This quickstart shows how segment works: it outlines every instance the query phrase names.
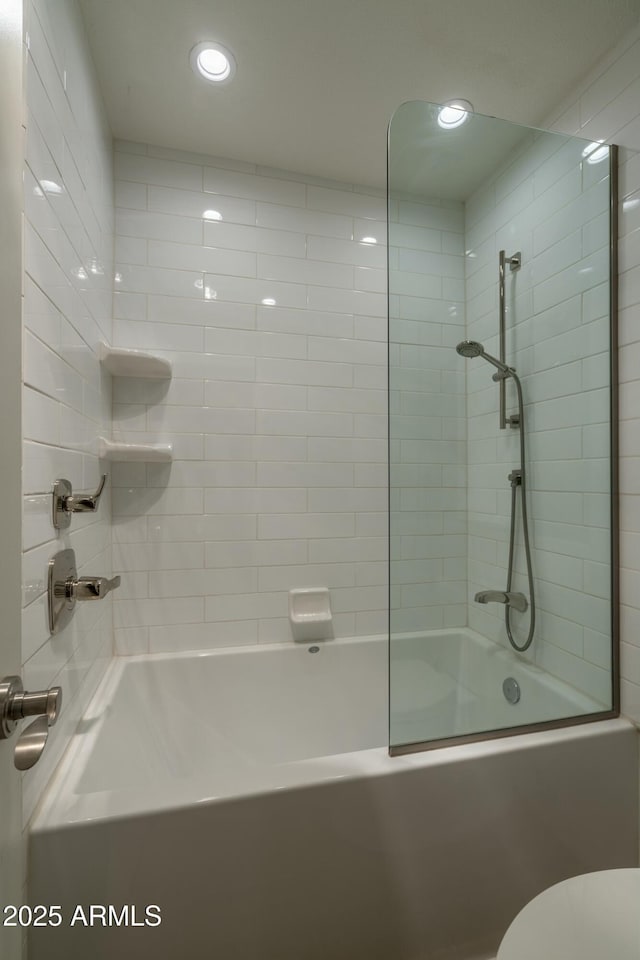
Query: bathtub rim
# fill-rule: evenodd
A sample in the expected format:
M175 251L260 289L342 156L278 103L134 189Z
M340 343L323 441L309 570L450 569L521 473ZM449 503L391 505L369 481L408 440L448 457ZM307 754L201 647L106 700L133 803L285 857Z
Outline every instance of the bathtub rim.
M408 774L422 769L451 767L483 758L545 748L562 743L638 732L636 726L623 715L612 719L550 730L455 745L436 750L420 751L392 757L385 746L340 755L341 764L334 764L334 758L319 758L313 761L315 774L325 769L326 776L299 780L275 787L268 784L250 791L222 793L197 800L193 797L193 780L181 791L176 790L161 803L141 804L142 797L149 799L145 791L116 792L115 796L128 802L118 804L118 809L107 809L100 799L111 796L111 792L85 795L78 808L70 809L59 800L69 795L68 770L71 753L61 762L29 825L29 834L41 834L68 829L76 829L107 822L126 821L175 813L195 807L208 807L252 800L280 791L297 792L327 787L334 781L344 784Z

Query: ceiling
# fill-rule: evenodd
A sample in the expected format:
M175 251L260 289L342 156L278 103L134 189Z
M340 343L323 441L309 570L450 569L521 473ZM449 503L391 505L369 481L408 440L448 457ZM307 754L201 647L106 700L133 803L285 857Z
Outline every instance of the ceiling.
M537 125L611 47L640 20L640 0L217 0L80 0L113 133L116 137L281 168L354 183L384 186L386 166L386 129L394 109L405 100L420 99L442 102L454 97L468 98L478 112ZM220 41L231 49L237 59L237 74L231 83L218 88L195 76L189 64L189 49L202 40Z

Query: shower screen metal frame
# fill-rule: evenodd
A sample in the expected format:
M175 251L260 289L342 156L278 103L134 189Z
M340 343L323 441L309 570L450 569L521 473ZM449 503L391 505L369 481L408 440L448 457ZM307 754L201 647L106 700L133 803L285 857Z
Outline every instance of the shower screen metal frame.
M463 744L503 738L585 724L618 717L620 713L620 662L619 639L620 616L619 567L619 451L618 324L618 145L609 144L609 307L610 391L609 418L610 440L610 569L611 597L611 709L582 715L442 738L396 745L391 744L391 663L389 670L389 756L399 756ZM388 472L388 548L389 565L388 592L388 632L389 654L391 649L391 406L391 365L388 359L387 368ZM390 171L390 124L388 132L387 155L387 199L391 194ZM390 218L387 216L387 270L390 271ZM390 292L387 284L388 343L390 344Z

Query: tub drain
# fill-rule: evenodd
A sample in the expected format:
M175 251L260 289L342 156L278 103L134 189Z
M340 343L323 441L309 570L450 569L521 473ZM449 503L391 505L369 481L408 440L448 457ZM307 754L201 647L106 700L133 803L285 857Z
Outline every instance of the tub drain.
M502 687L504 695L507 701L512 704L516 704L520 700L521 694L520 687L517 681L513 677L509 677L504 680Z
M308 648L308 652L314 654L318 652L319 652L320 647L314 645Z

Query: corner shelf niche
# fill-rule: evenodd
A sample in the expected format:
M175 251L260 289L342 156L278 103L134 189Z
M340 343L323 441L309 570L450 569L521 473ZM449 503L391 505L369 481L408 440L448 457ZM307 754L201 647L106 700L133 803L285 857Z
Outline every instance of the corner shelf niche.
M110 347L102 341L99 345L99 359L103 368L113 376L144 379L163 380L171 379L172 367L169 361L148 352L136 349ZM150 463L169 462L173 460L173 449L171 443L140 443L122 442L98 437L98 455L100 459L122 462L146 462Z
M108 347L106 343L100 342L99 355L101 364L112 376L148 379L170 379L172 375L172 367L169 361L148 352L136 349Z
M173 448L171 443L132 443L115 441L100 437L98 441L98 455L100 459L123 462L171 462L173 458Z

